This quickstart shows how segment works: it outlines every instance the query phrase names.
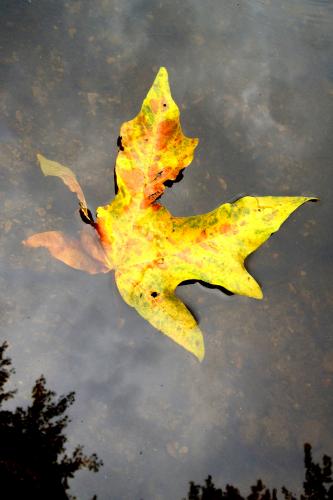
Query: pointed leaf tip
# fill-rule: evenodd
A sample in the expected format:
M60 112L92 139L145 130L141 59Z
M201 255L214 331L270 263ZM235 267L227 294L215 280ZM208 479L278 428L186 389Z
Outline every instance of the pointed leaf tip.
M195 353L196 358L197 358L200 363L204 360L205 354L205 348L203 343L202 346L200 349L198 349L197 353Z
M164 78L168 79L168 72L166 68L162 66L163 67L160 67L157 73L156 79L157 78Z
M172 99L171 96L171 92L168 75L167 69L164 67L160 67L158 71L151 87L146 97L146 102L148 97L155 99L164 95L164 97L168 99Z

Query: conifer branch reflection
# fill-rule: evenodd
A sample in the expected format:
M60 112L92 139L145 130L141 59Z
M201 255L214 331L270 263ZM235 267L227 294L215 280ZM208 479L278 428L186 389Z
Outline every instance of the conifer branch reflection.
M84 454L82 445L78 445L72 454L68 455L65 451L65 445L67 438L64 432L69 422L69 417L65 414L74 401L74 391L56 398L55 392L47 388L45 378L42 374L36 381L32 390L32 403L26 408L18 407L13 411L1 409L3 403L14 397L16 390L6 391L4 387L14 372L10 358L6 358L5 353L8 345L5 341L0 346L0 498L13 499L33 498L35 500L66 500L75 498L68 493L69 487L68 481L81 469L86 469L97 472L102 464L95 453L89 456Z
M310 444L304 443L304 450L305 480L303 484L303 492L298 498L284 486L281 489L284 500L333 500L333 490L332 461L331 457L324 455L322 461L322 465L313 462L312 453L312 448ZM277 491L275 488L271 490L266 487L259 478L255 486L251 486L251 493L246 497L241 496L238 488L227 484L224 491L220 488L216 488L210 474L205 481L205 485L198 485L191 481L188 496L182 500L278 500Z

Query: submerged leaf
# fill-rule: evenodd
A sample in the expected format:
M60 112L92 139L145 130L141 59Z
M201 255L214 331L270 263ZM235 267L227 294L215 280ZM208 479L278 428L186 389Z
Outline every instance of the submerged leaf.
M99 244L97 237L89 232L85 228L80 231L80 239L76 239L69 237L62 232L52 231L35 234L23 241L24 245L35 248L39 247L43 247L48 249L52 256L73 268L84 271L90 274L105 273L110 271L105 262L105 257L102 249Z
M77 195L80 205L87 206L85 198L82 190L77 180L75 175L70 168L64 166L57 162L49 160L42 155L37 153L37 158L39 162L42 171L45 176L55 176L61 178L66 186L73 192Z
M119 189L113 201L108 205L97 208L97 219L95 223L73 171L38 155L44 175L54 175L60 177L71 190L77 194L80 203L82 220L91 226L81 232L80 241L69 238L58 232L41 233L30 237L25 243L30 246L42 246L48 248L53 256L71 266L90 273L107 272L113 268L116 272L116 282L123 299L156 328L193 354L201 361L204 356L203 336L192 314L175 294L176 287L182 282L188 280L198 280L223 287L234 293L260 299L262 295L261 288L245 268L245 259L279 229L288 216L302 204L315 198L305 197L244 197L233 203L225 203L209 213L187 217L173 217L167 209L155 201L163 194L166 185L177 178L182 170L191 162L198 139L184 137L181 129L178 108L171 96L166 69L161 67L137 117L122 125L117 143L119 148L116 164L116 181Z

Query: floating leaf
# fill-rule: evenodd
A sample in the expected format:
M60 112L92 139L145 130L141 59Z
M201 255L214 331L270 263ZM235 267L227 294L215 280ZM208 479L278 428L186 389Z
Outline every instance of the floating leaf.
M82 220L91 225L88 232L81 233L80 241L71 239L58 232L41 233L28 238L25 243L29 246L43 246L49 249L52 255L72 267L94 273L115 270L117 286L124 300L156 328L196 356L201 361L204 356L204 345L202 333L192 315L175 293L176 287L185 280L200 280L213 285L221 286L235 293L259 299L263 297L261 288L245 268L244 262L247 256L254 251L275 232L294 210L304 203L315 198L305 197L244 197L233 203L225 203L209 213L187 217L173 217L168 210L156 201L163 193L167 184L178 178L181 171L190 164L199 139L185 137L181 129L178 108L171 96L166 69L161 67L137 117L122 125L117 142L119 150L116 163L116 182L119 188L115 198L110 204L97 209L96 223L86 205L81 189L72 170L38 156L45 175L57 175L79 198Z

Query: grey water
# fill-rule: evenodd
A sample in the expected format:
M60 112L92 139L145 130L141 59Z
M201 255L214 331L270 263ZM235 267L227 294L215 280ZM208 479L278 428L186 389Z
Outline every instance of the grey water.
M33 382L43 373L49 387L61 395L74 390L76 395L67 432L69 451L80 442L88 454L95 451L105 464L98 473L79 471L70 483L71 493L84 500L97 494L99 499L178 500L186 496L189 481L202 482L210 473L217 485L235 484L244 495L259 476L270 488L284 485L299 493L303 477L303 444L310 441L316 458L333 452L332 418L333 358L332 315L333 293L332 266L333 5L329 0L183 0L94 0L1 0L0 5L0 143L0 342L6 339L15 371L10 386L19 388L14 404L28 405ZM113 171L120 125L136 115L160 65L168 69L172 94L180 109L183 131L200 140L192 165L185 170L183 180L168 190L161 200L173 214L185 216L208 211L240 195L306 195L320 197L320 203L303 205L264 246L249 258L248 268L263 287L264 299L260 301L207 289L197 284L180 287L177 292L199 319L206 343L206 356L202 364L153 328L126 305L117 292L112 274L89 276L52 259L46 251L23 248L21 241L35 232L58 230L73 233L80 227L76 199L58 179L41 175L35 153L41 153L74 169L92 210L113 198Z

